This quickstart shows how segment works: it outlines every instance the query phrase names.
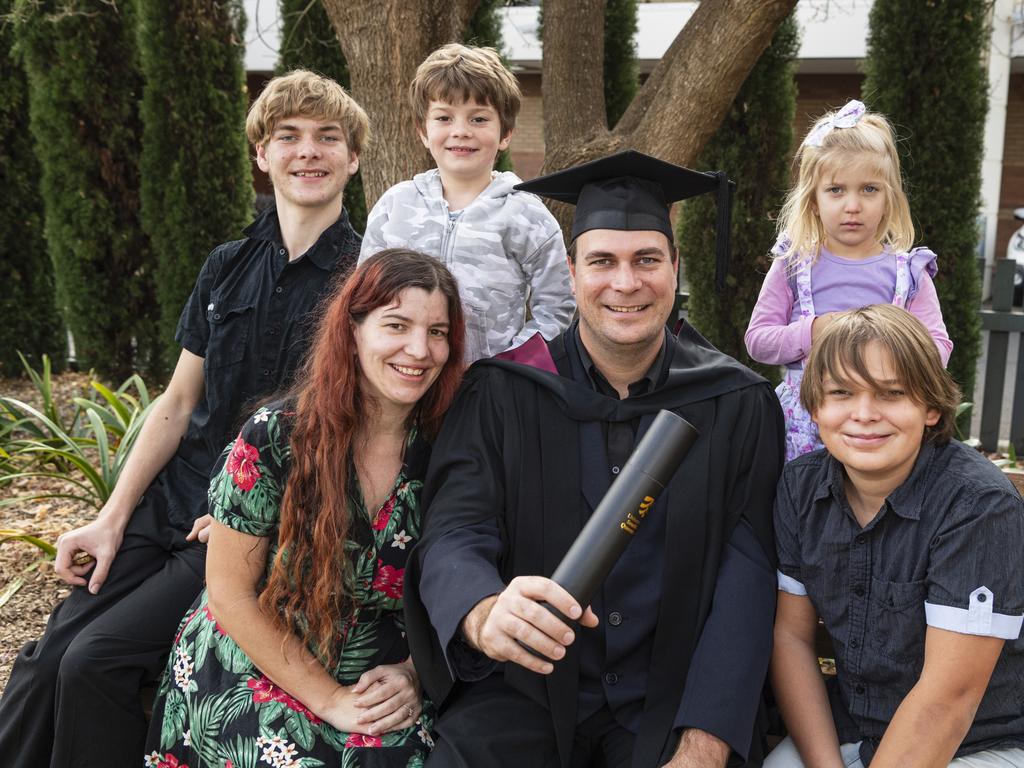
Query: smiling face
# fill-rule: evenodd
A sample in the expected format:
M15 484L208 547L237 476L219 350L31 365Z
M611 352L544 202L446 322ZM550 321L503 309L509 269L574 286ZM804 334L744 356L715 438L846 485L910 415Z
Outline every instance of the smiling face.
M570 274L579 312L581 337L588 350L602 349L610 354L635 353L639 348L657 348L662 342L663 331L675 300L677 265L672 247L664 234L652 231L588 230L576 238L576 263L570 263Z
M279 210L289 205L310 208L340 207L342 193L349 179L359 168L358 156L349 150L341 124L334 120L321 120L305 117L292 116L279 121L267 141L257 147L257 162L260 169L269 174Z
M871 341L863 348L863 359L866 372L875 382L878 388L871 386L857 374L846 371L825 374L823 400L812 416L818 426L821 439L830 454L844 465L849 480L856 488L861 483L890 485L893 490L908 477L921 447L926 426L933 426L939 422L939 410L930 408L910 397L894 368L889 354L879 341Z
M862 157L823 172L815 189L814 209L820 220L826 236L825 246L834 254L846 258L865 258L876 255L882 250L878 231L886 210L885 178L870 158Z
M353 335L356 342L361 391L384 410L407 414L436 380L449 356L448 332L449 328L448 304L445 295L439 290L427 291L421 288L407 288L399 293L395 300L373 310L361 322L353 326Z
M471 100L459 103L436 100L430 102L423 127L419 131L421 140L432 156L441 174L443 184L447 180L457 181L463 185L482 185L481 189L489 184L497 153L507 148L511 139L511 131L502 137L499 115L494 107Z

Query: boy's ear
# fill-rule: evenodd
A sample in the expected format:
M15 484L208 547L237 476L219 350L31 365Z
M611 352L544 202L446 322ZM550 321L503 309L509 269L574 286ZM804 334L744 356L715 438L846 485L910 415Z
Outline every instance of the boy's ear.
M499 151L502 151L508 148L514 132L514 129L510 129L504 137L500 140L498 147Z
M269 171L269 163L266 157L266 142L256 145L256 158L258 167L265 173Z
M426 134L424 126L417 125L415 129L418 136L422 143L425 148L429 149L429 143Z

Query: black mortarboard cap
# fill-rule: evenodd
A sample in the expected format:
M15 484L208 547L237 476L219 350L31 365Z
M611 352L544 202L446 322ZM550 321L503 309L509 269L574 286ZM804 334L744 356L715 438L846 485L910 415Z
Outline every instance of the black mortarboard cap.
M724 291L729 257L729 238L733 182L728 181L725 172L698 172L669 163L633 150L629 150L518 184L515 188L577 206L570 237L574 240L582 233L594 229L662 231L672 243L674 239L669 213L671 203L715 191L717 208L716 233L716 288Z

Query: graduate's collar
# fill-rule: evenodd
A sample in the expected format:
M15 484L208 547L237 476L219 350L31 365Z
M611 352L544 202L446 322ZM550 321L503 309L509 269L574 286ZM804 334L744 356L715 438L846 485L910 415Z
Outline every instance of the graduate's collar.
M571 346L575 351L592 387L597 391L611 397L620 397L593 361L581 337L578 318L570 327L571 333L565 337L567 349ZM670 337L666 327L656 358L644 375L628 385L629 398L649 393L664 383L666 354Z

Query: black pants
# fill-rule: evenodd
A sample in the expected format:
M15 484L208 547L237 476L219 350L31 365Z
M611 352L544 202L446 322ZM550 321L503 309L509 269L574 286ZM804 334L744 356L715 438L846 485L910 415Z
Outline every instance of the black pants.
M462 686L441 712L435 724L438 740L426 763L426 768L524 768L560 768L552 718L548 709L508 686L499 673L479 682ZM636 735L615 721L611 711L606 707L575 727L570 768L629 768ZM669 760L675 745L661 760Z
M135 509L105 584L96 596L79 586L52 612L42 639L26 644L20 652L0 704L0 766L8 768L133 768L142 764L147 725L138 694L141 685L158 677L180 620L203 586L206 546L184 541L187 531L170 523L162 484L158 478Z

